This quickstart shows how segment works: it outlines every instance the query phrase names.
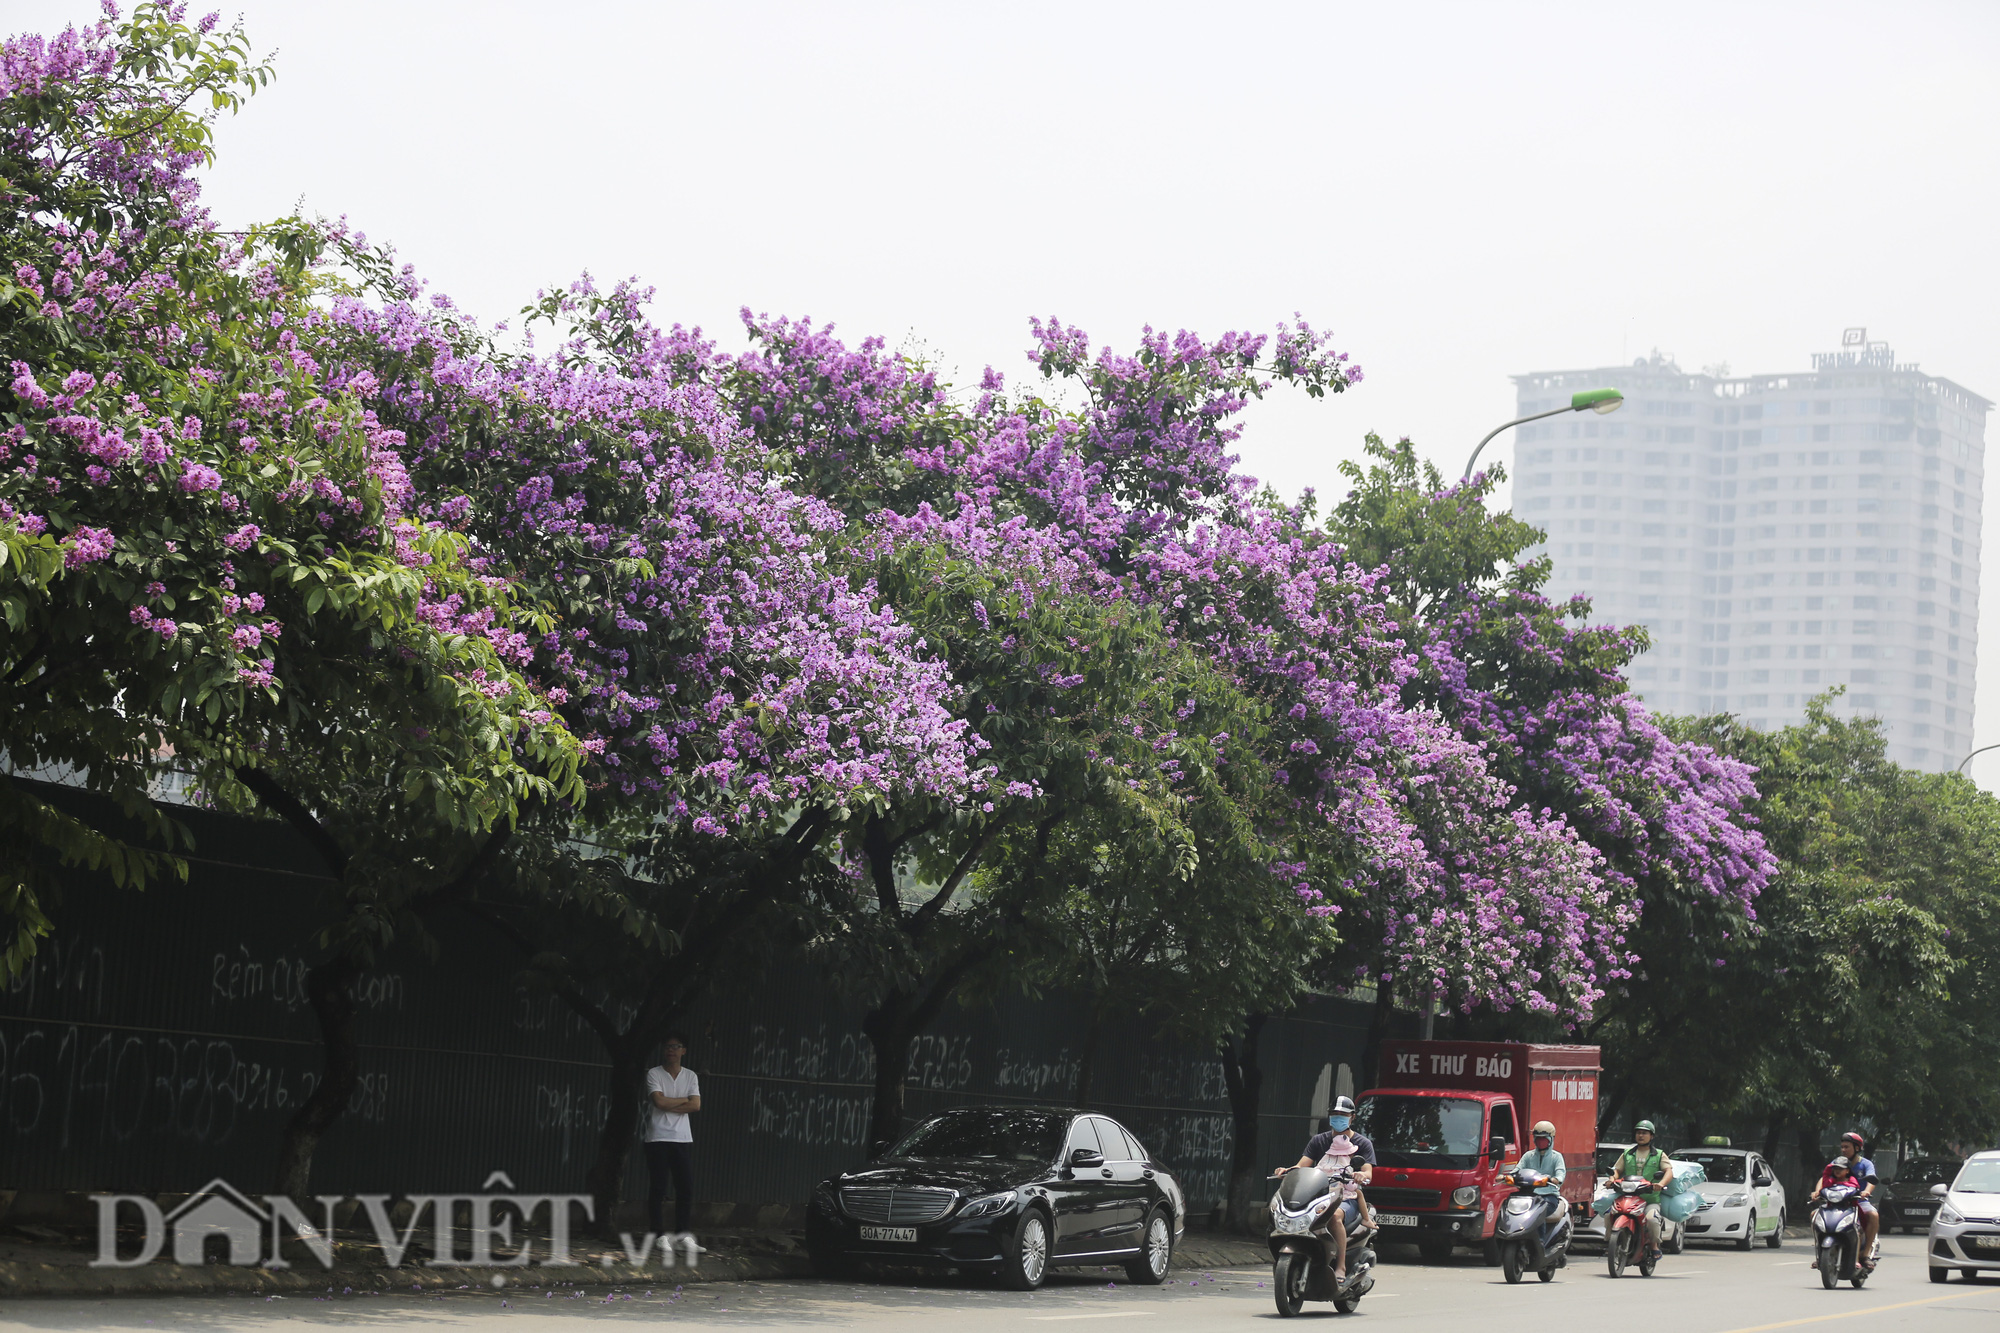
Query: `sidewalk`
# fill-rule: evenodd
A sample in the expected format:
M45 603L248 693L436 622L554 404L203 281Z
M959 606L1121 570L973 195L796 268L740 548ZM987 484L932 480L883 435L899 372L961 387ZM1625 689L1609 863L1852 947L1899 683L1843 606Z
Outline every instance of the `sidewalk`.
M71 1228L31 1224L0 1227L0 1297L143 1295L186 1293L292 1294L376 1290L427 1291L498 1287L525 1290L589 1287L671 1287L689 1283L810 1276L801 1232L730 1229L700 1234L707 1249L696 1266L634 1266L619 1246L582 1238L572 1243L573 1264L505 1269L424 1266L427 1253L413 1248L400 1268L387 1268L375 1243L340 1237L331 1270L309 1256L285 1270L213 1264L197 1266L158 1261L134 1268L93 1268L96 1235ZM1189 1231L1175 1253L1176 1270L1260 1266L1269 1262L1264 1244L1247 1238Z

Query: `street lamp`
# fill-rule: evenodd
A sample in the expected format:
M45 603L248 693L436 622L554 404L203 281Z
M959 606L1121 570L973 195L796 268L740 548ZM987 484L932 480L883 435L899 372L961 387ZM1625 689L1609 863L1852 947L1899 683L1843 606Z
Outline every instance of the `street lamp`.
M1567 412L1578 412L1589 410L1599 414L1606 414L1616 410L1624 403L1620 390L1608 388L1575 393L1568 405L1508 421L1488 434L1474 450L1469 458L1461 481L1469 479L1474 463L1486 444L1503 431L1519 425Z
M1977 748L1962 759L1956 770L1960 775L1964 774L1966 766L1972 758L1980 754L2000 747L2000 742L1992 745Z

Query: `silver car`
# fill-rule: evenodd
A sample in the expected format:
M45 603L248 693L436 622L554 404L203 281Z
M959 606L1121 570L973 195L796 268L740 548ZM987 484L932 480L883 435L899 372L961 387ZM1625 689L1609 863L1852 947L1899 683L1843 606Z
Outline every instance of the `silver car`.
M1933 1186L1931 1191L1943 1201L1928 1228L1928 1260L1930 1281L1944 1283L1954 1268L1964 1273L1968 1281L1983 1271L2000 1271L2000 1150L1974 1153L1962 1165L1951 1184Z

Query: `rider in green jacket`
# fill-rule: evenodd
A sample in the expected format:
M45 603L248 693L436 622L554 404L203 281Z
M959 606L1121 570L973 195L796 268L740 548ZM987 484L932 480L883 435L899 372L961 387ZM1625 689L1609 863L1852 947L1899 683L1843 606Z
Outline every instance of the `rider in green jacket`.
M1654 1123L1643 1119L1634 1126L1635 1146L1621 1154L1613 1169L1615 1178L1640 1177L1652 1182L1656 1187L1644 1195L1647 1205L1645 1216L1645 1235L1648 1257L1657 1257L1660 1251L1661 1216L1660 1212L1661 1188L1672 1179L1672 1162L1654 1146Z

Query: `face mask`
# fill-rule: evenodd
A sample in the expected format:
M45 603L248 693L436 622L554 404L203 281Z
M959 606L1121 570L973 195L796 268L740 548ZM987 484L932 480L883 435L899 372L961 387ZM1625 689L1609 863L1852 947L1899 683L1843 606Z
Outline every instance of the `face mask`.
M1329 1116L1329 1128L1335 1132L1344 1132L1349 1128L1351 1121L1349 1117L1342 1115Z

